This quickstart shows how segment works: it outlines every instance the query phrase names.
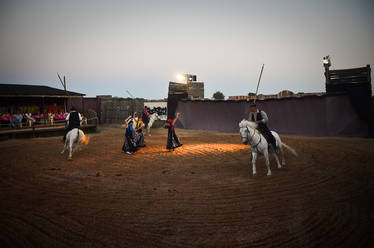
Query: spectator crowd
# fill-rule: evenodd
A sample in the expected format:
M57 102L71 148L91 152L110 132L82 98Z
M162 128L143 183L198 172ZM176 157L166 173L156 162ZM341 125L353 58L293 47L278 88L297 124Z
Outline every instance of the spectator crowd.
M22 112L19 110L12 114L8 113L0 113L0 128L14 128L31 127L35 125L54 125L57 123L64 123L68 113L60 112L50 112L36 113L34 114L26 112ZM86 118L82 114L83 121L82 121L85 125L87 122Z

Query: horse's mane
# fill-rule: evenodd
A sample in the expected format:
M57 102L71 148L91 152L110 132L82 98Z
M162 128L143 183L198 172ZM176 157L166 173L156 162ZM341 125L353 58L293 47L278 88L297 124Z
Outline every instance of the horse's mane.
M254 122L243 119L239 124L240 129L241 128L248 127L255 129L257 128L258 124Z

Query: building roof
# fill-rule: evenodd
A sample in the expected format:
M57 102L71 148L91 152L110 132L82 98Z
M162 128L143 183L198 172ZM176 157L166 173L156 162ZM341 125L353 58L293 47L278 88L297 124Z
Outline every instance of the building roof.
M13 84L0 84L0 96L17 97L67 97L66 93L64 90L41 85L33 85ZM85 94L75 92L67 91L68 95L71 97L81 97L85 95Z

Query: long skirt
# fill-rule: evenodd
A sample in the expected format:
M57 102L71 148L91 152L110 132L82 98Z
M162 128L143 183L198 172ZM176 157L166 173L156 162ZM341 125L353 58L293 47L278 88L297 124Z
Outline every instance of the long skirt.
M168 135L166 149L173 149L178 147L182 145L178 137L175 132L175 129L171 130L170 126L168 129Z
M137 149L136 143L134 138L131 137L127 135L125 137L124 145L123 143L122 150L125 152L135 152Z
M137 147L145 147L146 145L143 133L141 130L140 132L138 132L135 136L135 140Z

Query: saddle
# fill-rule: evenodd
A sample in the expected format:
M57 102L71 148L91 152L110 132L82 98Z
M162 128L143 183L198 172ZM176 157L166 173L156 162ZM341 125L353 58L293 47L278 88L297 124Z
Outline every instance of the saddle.
M260 127L259 125L257 129L261 135L265 138L268 143L268 150L272 149L274 145L274 149L276 149L276 142L274 137L271 132L267 127L266 125L261 125Z

